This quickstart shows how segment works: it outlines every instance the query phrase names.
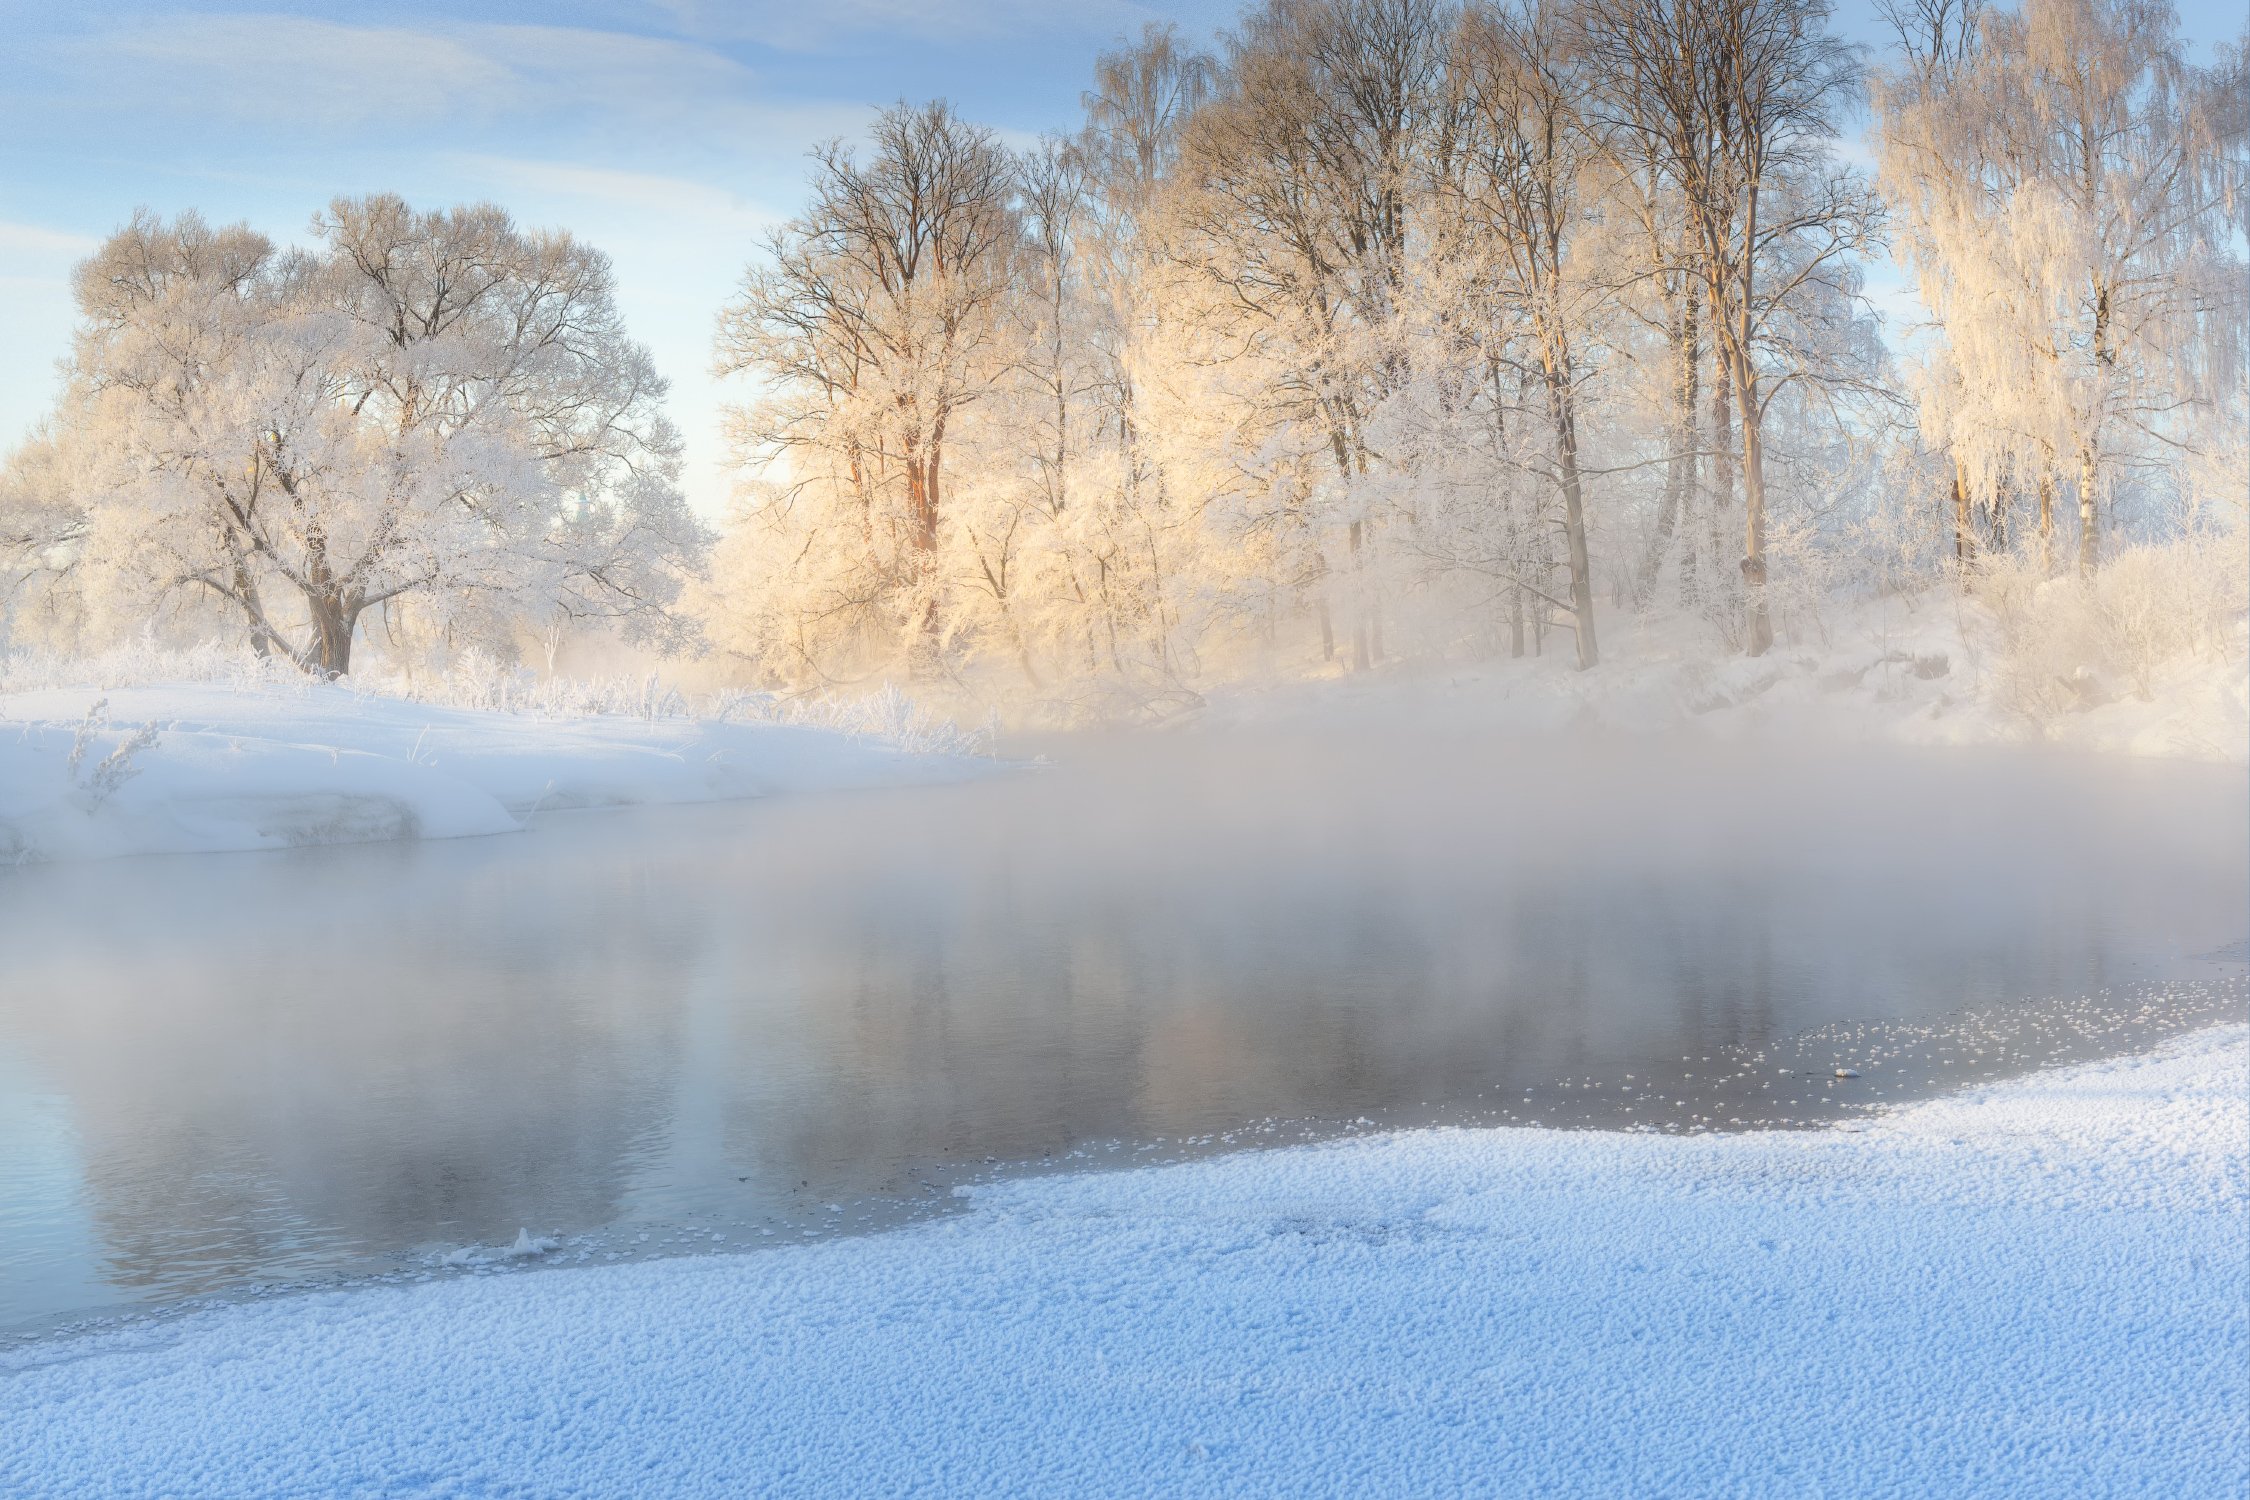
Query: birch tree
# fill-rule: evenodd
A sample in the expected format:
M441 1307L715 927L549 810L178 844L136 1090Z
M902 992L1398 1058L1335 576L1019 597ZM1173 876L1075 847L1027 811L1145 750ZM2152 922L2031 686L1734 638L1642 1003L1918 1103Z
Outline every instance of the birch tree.
M2184 62L2175 13L2161 0L2028 0L2021 10L1959 10L1927 0L1896 12L1902 57L1876 81L1883 174L1907 229L1900 242L1934 326L1924 385L1925 419L1955 456L1957 506L1973 483L1993 492L2019 482L2039 495L2041 549L2052 561L2054 495L2066 484L2076 493L2078 570L2094 571L2106 512L2127 475L2168 469L2239 416L2244 329L2245 76L2239 54L2216 70Z
M1355 576L1363 564L1370 524L1360 486L1373 461L1364 433L1371 405L1399 385L1406 371L1394 330L1403 288L1418 184L1426 181L1428 136L1444 101L1443 72L1452 14L1436 0L1274 0L1249 14L1231 42L1221 91L1191 125L1184 149L1182 210L1199 239L1198 265L1255 327L1244 330L1290 367L1291 417L1321 440L1333 462L1345 531L1346 561ZM1352 663L1362 669L1382 654L1379 614L1363 588L1353 588Z
M1073 599L1081 601L1087 660L1123 675L1137 626L1156 686L1178 693L1176 640L1182 559L1167 555L1191 547L1203 497L1167 479L1165 451L1181 449L1176 393L1166 389L1166 376L1178 373L1179 327L1191 319L1169 294L1177 284L1167 200L1179 166L1184 131L1213 95L1217 65L1209 55L1183 46L1175 28L1151 23L1137 39L1097 58L1093 87L1083 95L1084 121L1075 145L1088 193L1078 242L1089 313L1084 335L1091 366L1085 435L1092 444L1088 494L1095 504L1078 508L1068 528L1074 545ZM1161 434L1169 397L1175 432Z
M1873 239L1878 208L1859 183L1832 161L1838 113L1860 82L1854 55L1824 29L1829 9L1819 0L1586 0L1590 55L1606 75L1615 120L1649 138L1677 187L1688 225L1719 368L1715 427L1735 430L1744 508L1740 570L1745 590L1745 653L1763 655L1774 638L1766 595L1768 509L1764 421L1776 396L1807 373L1793 362L1779 330L1801 292L1841 272ZM1715 477L1724 494L1736 478L1723 464Z
M1565 8L1551 0L1531 0L1520 10L1475 6L1462 19L1454 65L1464 104L1459 151L1469 178L1464 204L1481 257L1511 290L1526 327L1551 438L1551 471L1558 496L1578 667L1591 668L1599 661L1580 449L1580 392L1587 375L1586 327L1610 299L1602 277L1590 276L1575 252L1590 215L1585 199L1599 147L1576 37Z

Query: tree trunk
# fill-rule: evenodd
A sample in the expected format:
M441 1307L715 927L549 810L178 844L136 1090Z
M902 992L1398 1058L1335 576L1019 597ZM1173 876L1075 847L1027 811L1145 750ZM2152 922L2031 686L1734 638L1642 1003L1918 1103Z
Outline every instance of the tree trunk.
M2080 446L2080 471L2079 502L2081 527L2078 566L2081 576L2091 577L2099 562L2100 427L2098 415L2093 432ZM2111 293L2107 281L2096 279L2092 351L2097 370L2106 388L2115 362L2110 330L2112 314ZM2089 158L2087 169L2090 177L2094 169Z
M1059 516L1067 509L1068 437L1068 386L1064 330L1065 285L1062 267L1058 262L1054 271L1055 295L1051 312L1054 335L1051 346L1055 392L1056 437L1053 496L1053 513Z
M1574 401L1567 362L1551 361L1548 382L1551 412L1554 423L1560 479L1564 503L1567 562L1575 627L1577 666L1582 671L1598 664L1592 592L1575 427Z
M1670 330L1676 369L1674 420L1663 495L1655 535L1643 561L1634 592L1636 608L1646 608L1653 597L1655 584L1684 510L1689 508L1699 468L1695 427L1699 388L1699 344L1696 285L1692 276L1681 275L1681 312ZM1694 550L1691 540L1683 561L1683 585L1692 586ZM1693 520L1689 520L1689 536L1693 534Z
M1951 489L1957 568L1965 574L1968 567L1974 560L1976 545L1971 516L1971 494L1961 465L1958 459L1954 465Z
M913 547L918 555L920 582L931 590L924 602L919 627L921 637L920 648L909 669L917 677L935 671L940 624L935 587L940 461L941 448L934 437L923 454L916 454L910 445L905 464Z
M1733 504L1736 483L1735 458L1729 441L1734 431L1732 368L1721 343L1714 339L1714 377L1709 430L1713 456L1709 522L1710 536L1707 557L1710 601L1720 619L1732 612L1727 568L1724 563L1726 512Z
M1366 590L1362 570L1363 521L1355 520L1348 524L1347 538L1351 567L1352 616L1352 667L1355 672L1364 672L1371 667Z
M1745 553L1741 567L1748 596L1746 656L1760 657L1772 646L1773 634L1767 598L1766 515L1763 476L1762 424L1756 376L1745 356L1737 351L1735 384L1740 397L1745 517ZM1747 343L1747 314L1743 340Z
M2051 470L2042 469L2038 485L2039 508L2038 522L2042 575L2052 576L2054 569L2054 480Z
M274 638L271 628L264 616L258 589L247 563L237 554L233 569L234 596L250 620L249 640L253 650L262 659L270 656L274 646L281 643Z
M348 674L359 609L333 593L307 595L307 604L314 631L308 654L316 671L324 677L333 678Z
M2094 451L2089 447L2081 450L2080 459L2079 503L2080 531L2078 558L2078 569L2081 575L2090 577L2096 569L2099 554L2098 515L2099 463Z
M937 455L933 452L925 458L910 454L906 466L909 506L913 543L917 551L927 554L935 553L937 533Z

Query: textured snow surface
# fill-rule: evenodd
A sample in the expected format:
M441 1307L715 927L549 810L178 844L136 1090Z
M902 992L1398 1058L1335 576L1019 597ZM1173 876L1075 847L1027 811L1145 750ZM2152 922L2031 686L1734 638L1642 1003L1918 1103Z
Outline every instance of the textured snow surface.
M2055 1072L1909 1108L1858 1130L1703 1138L1507 1130L1414 1132L1118 1174L1026 1180L978 1191L972 1213L880 1236L740 1256L466 1278L236 1305L0 1355L0 1492L11 1496L682 1495L2236 1495L2250 1464L2250 1221L2245 1221L2250 1031L2230 1026L2136 1059Z
M0 860L82 858L137 853L222 851L406 837L446 837L512 831L536 811L575 807L722 800L786 792L953 780L990 768L990 762L913 753L834 731L768 724L610 718L561 719L451 708L363 695L335 686L250 687L209 682L112 690L60 689L0 695ZM157 740L130 756L131 775L104 796L95 785L98 764L143 725L158 726ZM77 768L68 762L97 701L106 726L86 735Z

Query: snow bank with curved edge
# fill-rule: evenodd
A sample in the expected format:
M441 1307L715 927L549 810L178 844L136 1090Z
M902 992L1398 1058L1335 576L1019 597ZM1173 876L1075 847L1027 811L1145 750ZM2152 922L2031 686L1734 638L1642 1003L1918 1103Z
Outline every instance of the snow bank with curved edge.
M210 682L113 690L61 689L0 695L0 861L101 857L133 853L238 850L403 837L447 837L513 831L537 811L576 807L725 800L790 792L957 780L993 767L988 760L910 753L877 741L819 729L766 724L611 718L559 719L431 706L323 685L245 687ZM149 725L154 741L126 751L105 785L101 765Z
M1115 1174L1019 1181L979 1191L971 1214L879 1236L737 1256L469 1278L236 1305L0 1355L0 1490L12 1495L1579 1495L2227 1495L2250 1469L2250 1280L2245 1273L2250 1030L2237 1026L2180 1040L2151 1057L2073 1068L1908 1108L1853 1131L1701 1137L1501 1130L1415 1132Z

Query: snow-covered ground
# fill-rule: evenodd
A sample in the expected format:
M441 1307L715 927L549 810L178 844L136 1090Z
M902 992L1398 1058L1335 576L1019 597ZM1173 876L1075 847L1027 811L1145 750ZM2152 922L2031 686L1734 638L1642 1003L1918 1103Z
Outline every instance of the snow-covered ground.
M2176 1041L2153 1055L2029 1077L1832 1131L1697 1137L1518 1130L1408 1132L1126 1173L1025 1180L979 1190L970 1214L886 1234L746 1255L451 1279L238 1304L0 1354L0 1490L12 1495L1435 1495L2234 1495L2250 1465L2250 1031L2238 1025Z
M550 712L497 711L374 694L273 674L207 648L178 660L216 673L212 680L149 683L133 653L84 665L93 678L141 684L105 689L66 685L69 663L26 660L0 676L31 684L0 694L0 862L505 832L541 810L594 805L718 800L783 792L959 779L993 763L951 751L974 739L898 700L934 747L808 725L706 718L673 693L659 712L587 712L563 682L529 682L517 696ZM1451 666L1412 663L1285 684L1214 689L1185 721L1205 730L1447 730L1546 735L1568 730L1877 741L1925 745L2041 742L2108 754L2250 764L2250 653L2239 621L2227 649L2174 656L2135 683L2113 672L2051 682L2002 650L1989 612L1945 590L1836 608L1819 635L1753 660L1718 654L1705 628L1662 619L1616 618L1597 670L1574 671L1566 632L1538 659ZM513 680L489 673L504 705Z
M1461 729L1538 733L1581 727L1637 734L1794 735L1921 745L2043 743L2096 753L2250 763L2250 664L2239 627L2230 653L2168 661L2146 686L2088 676L2083 700L2057 712L2027 712L2009 675L2025 669L2004 659L1986 612L1941 590L1915 598L1884 599L1833 612L1823 639L1779 644L1762 659L1718 655L1706 632L1670 620L1621 617L1605 622L1604 661L1592 672L1575 671L1568 631L1553 634L1542 658L1447 667L1403 665L1358 675L1340 673L1287 686L1218 689L1191 722L1211 728L1258 726L1336 727L1401 718Z
M241 850L310 843L489 834L517 829L535 812L574 807L711 800L960 779L992 765L971 757L917 752L874 738L793 725L614 716L557 717L463 709L361 694L340 686L214 681L111 689L57 688L0 694L0 862L142 853Z

